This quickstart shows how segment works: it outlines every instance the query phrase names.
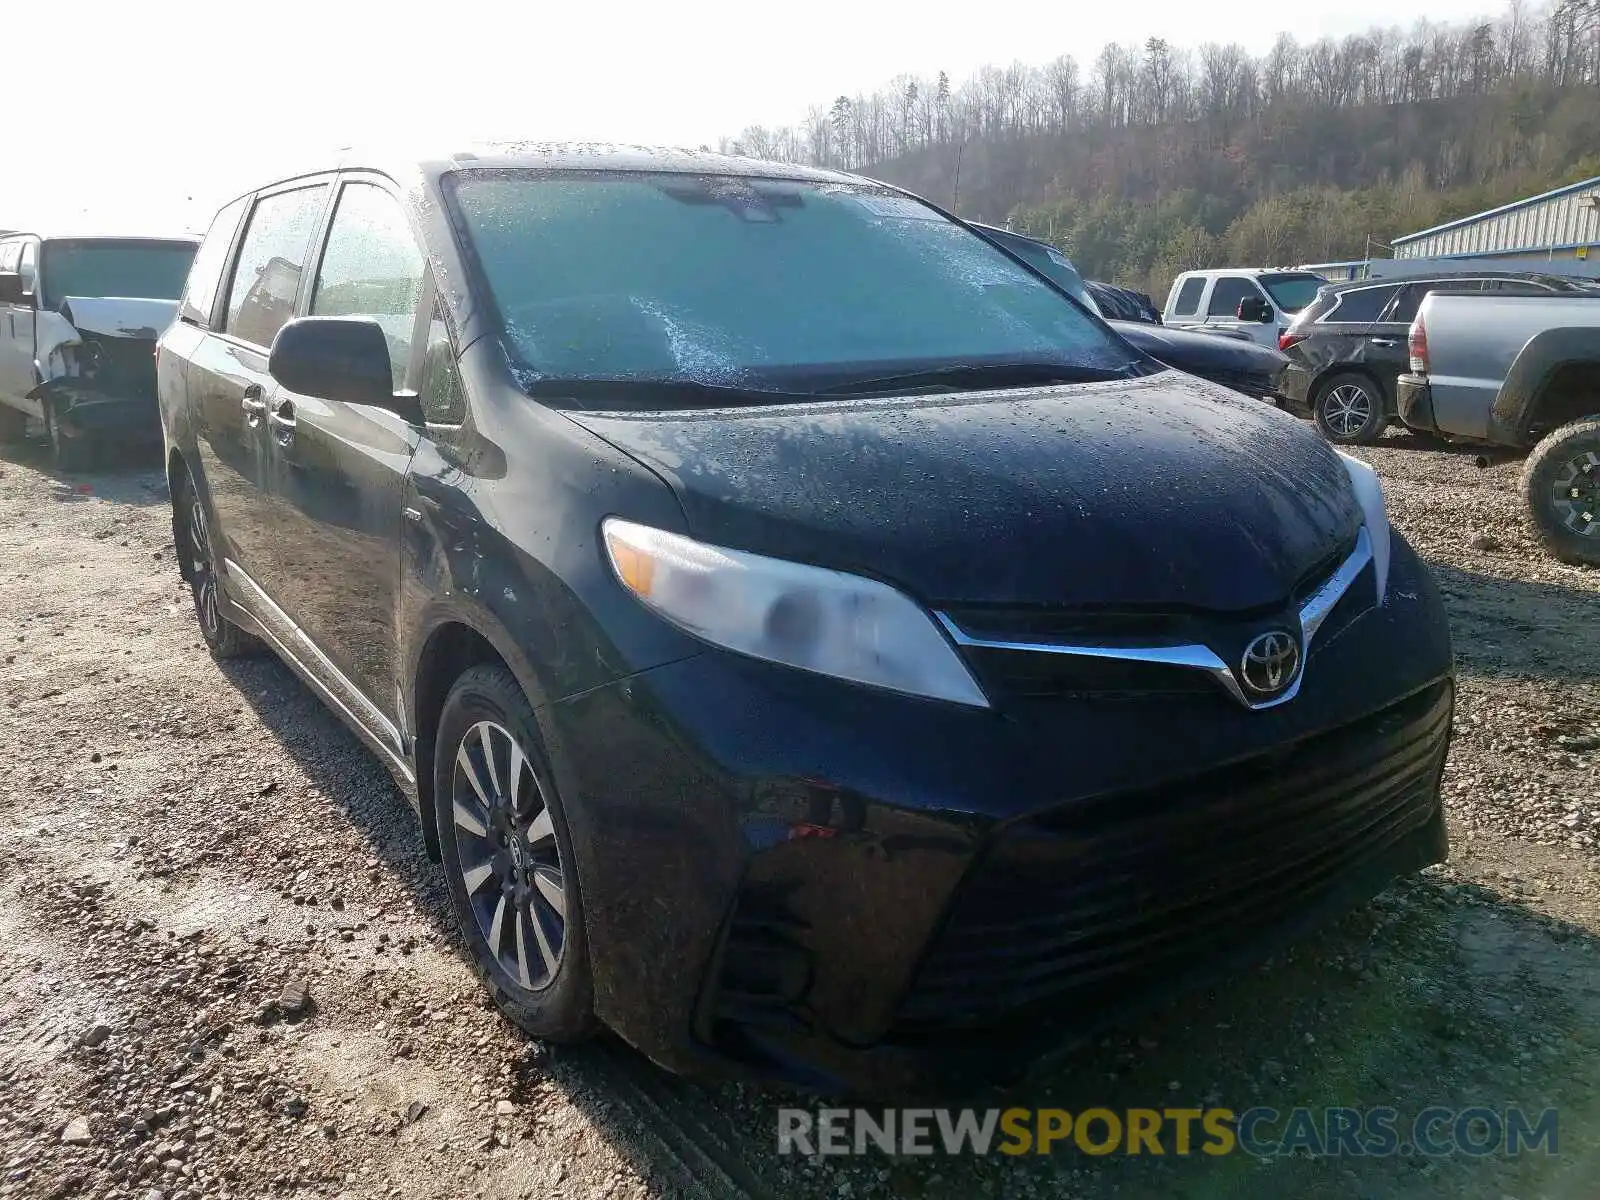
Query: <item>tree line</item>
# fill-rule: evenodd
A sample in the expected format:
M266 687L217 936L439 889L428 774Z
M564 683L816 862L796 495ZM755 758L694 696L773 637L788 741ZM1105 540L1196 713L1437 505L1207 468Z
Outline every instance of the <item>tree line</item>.
M1600 172L1600 0L1557 0L1540 8L1511 0L1498 20L1462 24L1419 23L1302 44L1284 33L1265 54L1252 55L1237 44L1207 44L1190 50L1153 37L1142 46L1106 45L1085 68L1069 54L1043 64L984 68L957 85L943 72L930 79L901 75L880 90L814 106L800 124L772 129L753 125L721 144L729 152L859 171L906 186L969 217L1009 222L1061 244L1087 273L1161 293L1176 270L1232 262L1273 263L1359 258L1389 237Z

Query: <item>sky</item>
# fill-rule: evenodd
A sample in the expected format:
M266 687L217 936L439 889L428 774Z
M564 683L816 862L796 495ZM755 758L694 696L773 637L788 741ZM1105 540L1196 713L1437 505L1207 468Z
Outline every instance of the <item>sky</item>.
M1333 5L1189 0L1011 0L996 19L974 19L978 6L855 0L814 0L772 5L728 0L512 4L485 0L269 0L243 7L234 0L77 0L67 5L11 0L0 23L0 42L10 63L36 63L34 82L10 93L11 136L0 162L0 228L72 228L125 233L200 231L225 200L345 145L403 137L579 139L696 146L751 125L798 123L811 105L877 87L901 72L931 77L943 69L956 84L984 64L1041 63L1068 52L1086 66L1106 41L1137 42L1158 34L1179 47L1234 40L1259 53L1283 30L1305 42L1367 28L1498 15L1502 0L1339 0Z

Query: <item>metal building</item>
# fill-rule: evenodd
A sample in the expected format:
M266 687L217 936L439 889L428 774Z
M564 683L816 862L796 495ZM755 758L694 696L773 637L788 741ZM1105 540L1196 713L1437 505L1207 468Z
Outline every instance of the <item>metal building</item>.
M1600 263L1600 176L1392 240L1395 259L1495 259L1512 262L1526 269L1554 270L1563 274L1595 274Z

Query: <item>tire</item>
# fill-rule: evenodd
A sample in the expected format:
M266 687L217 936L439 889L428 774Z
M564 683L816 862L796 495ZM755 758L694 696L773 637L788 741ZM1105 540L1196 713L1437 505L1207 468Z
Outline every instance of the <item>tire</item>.
M434 783L443 864L452 904L472 964L500 1011L528 1035L553 1042L580 1041L597 1029L581 897L566 820L550 774L532 709L513 676L501 665L479 665L465 672L449 691L441 714L435 754Z
M214 658L225 659L247 656L262 651L261 642L230 620L223 610L221 587L216 570L217 558L211 542L205 507L191 476L186 472L172 496L174 542L183 578L189 585L202 638Z
M25 439L27 418L25 413L0 402L0 445L20 442Z
M92 447L86 438L68 438L60 427L59 418L54 405L47 402L44 407L45 425L54 464L58 470L66 472L82 471L89 466L92 458Z
M1382 435L1388 424L1386 405L1381 389L1368 377L1354 373L1342 373L1329 378L1318 390L1314 411L1316 424L1330 442L1342 445L1370 445Z
M1525 462L1520 485L1534 534L1550 555L1570 564L1600 566L1600 416L1558 427L1539 442Z

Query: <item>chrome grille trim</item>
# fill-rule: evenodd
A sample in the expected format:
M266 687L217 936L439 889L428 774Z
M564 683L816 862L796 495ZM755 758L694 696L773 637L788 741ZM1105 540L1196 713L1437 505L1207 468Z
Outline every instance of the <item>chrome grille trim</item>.
M1231 667L1212 649L1202 644L1175 644L1144 646L1115 646L1036 640L1021 641L986 639L969 634L947 614L939 610L933 613L957 647L1073 656L1149 663L1206 672L1241 705L1254 711L1272 708L1293 700L1300 689L1315 634L1366 567L1373 561L1372 542L1366 525L1359 530L1355 548L1316 591L1302 603L1298 613L1300 656L1294 680L1284 692L1268 700L1253 703L1245 694Z

